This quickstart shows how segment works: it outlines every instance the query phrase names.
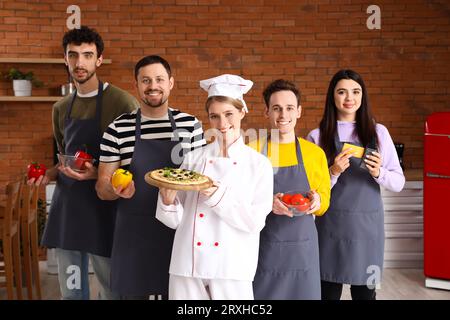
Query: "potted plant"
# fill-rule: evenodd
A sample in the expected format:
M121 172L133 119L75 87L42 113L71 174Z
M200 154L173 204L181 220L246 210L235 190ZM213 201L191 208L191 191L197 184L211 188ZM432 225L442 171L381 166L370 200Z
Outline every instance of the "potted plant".
M5 79L13 81L14 96L31 96L32 85L38 87L42 86L42 82L35 78L34 74L30 71L31 72L24 73L15 68L11 68L4 76Z

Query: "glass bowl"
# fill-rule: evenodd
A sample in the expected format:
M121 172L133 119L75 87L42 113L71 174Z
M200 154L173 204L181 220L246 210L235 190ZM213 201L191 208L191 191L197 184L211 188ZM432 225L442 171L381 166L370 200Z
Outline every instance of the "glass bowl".
M67 167L69 167L73 170L77 172L82 173L86 171L85 163L88 162L94 165L95 159L87 159L76 157L72 155L57 154L60 165Z
M306 214L306 213L310 208L310 200L308 196L308 192L301 192L297 190L291 190L293 191L288 191L284 192L284 198L286 195L290 195L293 197L300 194L303 198L308 199L303 203L302 204L303 200L298 196L301 199L296 199L294 200L299 200L300 204L293 204L287 203L282 200L281 202L288 207L291 212L293 213L293 216L302 216Z

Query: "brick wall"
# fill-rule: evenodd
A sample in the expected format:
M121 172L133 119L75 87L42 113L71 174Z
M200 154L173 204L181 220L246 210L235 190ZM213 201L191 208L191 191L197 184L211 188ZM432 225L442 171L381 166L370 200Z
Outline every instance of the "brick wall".
M261 128L267 126L262 114L263 106L261 95L264 86L272 80L282 77L295 81L302 89L304 113L298 125L298 134L304 135L317 125L322 113L327 86L332 75L340 68L352 68L363 75L369 90L370 98L377 120L387 126L395 140L406 144L405 163L407 169L423 167L422 135L424 120L431 112L449 110L448 101L450 90L450 3L446 0L395 0L387 1L321 0L313 1L287 0L150 0L64 1L44 0L40 1L2 0L0 4L0 57L62 57L60 41L66 28L67 6L77 4L81 9L81 23L95 28L103 35L106 47L103 57L112 59L114 63L100 67L99 73L102 78L134 93L132 85L132 70L137 60L147 54L161 54L172 64L176 83L171 99L171 104L195 115L206 122L203 106L206 94L198 88L198 80L224 73L240 74L254 81L255 85L246 99L251 111L244 123L245 128ZM30 160L40 160L50 165L52 161L51 103L38 103L0 102L0 166L4 168L0 173L1 194L6 181L19 174ZM66 78L63 65L14 65L36 73L47 85L43 88L33 90L33 95L55 95ZM366 9L373 3L381 8L381 30L369 30L366 25ZM0 95L12 95L11 83L1 81ZM13 65L0 64L0 70L6 70Z

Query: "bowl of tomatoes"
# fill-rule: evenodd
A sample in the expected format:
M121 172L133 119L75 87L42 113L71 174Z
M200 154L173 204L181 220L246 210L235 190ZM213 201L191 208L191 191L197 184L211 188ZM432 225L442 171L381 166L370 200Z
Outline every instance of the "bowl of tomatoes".
M86 171L87 167L86 168L86 163L94 164L95 159L90 155L86 153L81 154L77 152L75 155L71 155L57 154L60 165L67 167L69 167L73 170L77 172L82 173Z
M310 209L311 205L311 201L308 196L308 192L290 191L286 191L283 195L281 199L282 203L287 206L294 216L300 216L305 215L308 210Z

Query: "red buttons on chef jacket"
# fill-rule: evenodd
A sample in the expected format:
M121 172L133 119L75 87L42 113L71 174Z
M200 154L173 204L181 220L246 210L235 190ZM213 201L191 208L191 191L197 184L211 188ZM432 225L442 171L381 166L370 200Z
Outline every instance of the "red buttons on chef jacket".
M204 214L203 213L199 213L199 217L202 218L204 217Z
M216 242L215 241L214 246L218 247L216 246L219 246L219 244L220 243Z
M211 160L209 160L209 163L212 164L214 162Z
M201 242L197 242L197 246L201 246L202 243Z
M238 163L236 161L232 163L235 165Z

